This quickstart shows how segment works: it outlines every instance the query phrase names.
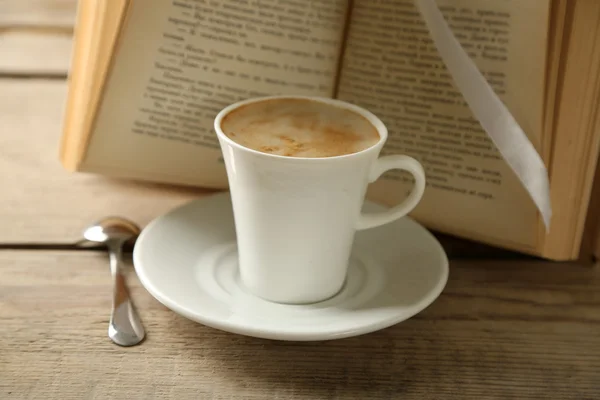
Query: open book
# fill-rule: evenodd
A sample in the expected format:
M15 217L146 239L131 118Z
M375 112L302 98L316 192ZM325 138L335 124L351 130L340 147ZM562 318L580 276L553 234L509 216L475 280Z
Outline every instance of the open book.
M467 105L434 45L414 0L156 0L150 6L142 0L80 1L60 158L68 170L168 183L227 189L227 178L212 123L218 111L233 102L254 96L289 93L334 97L363 106L381 117L391 133L382 154L408 154L418 159L426 169L428 184L424 198L411 216L431 229L551 259L573 259L579 256L584 235L600 140L600 39L600 0L437 0L437 4L457 39L525 132L548 168L554 213L550 231L546 232L537 208ZM389 173L369 188L368 198L390 205L401 201L413 184L404 173Z

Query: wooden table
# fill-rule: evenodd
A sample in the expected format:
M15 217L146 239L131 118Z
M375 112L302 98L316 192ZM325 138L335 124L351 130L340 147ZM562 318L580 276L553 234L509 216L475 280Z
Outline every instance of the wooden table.
M159 214L202 195L201 191L123 181L82 174L72 175L62 171L57 157L75 4L74 0L0 0L0 262L0 399L150 399L154 398L259 399L600 399L600 270L592 264L550 263L513 255L505 255L469 243L444 241L452 260L448 285L438 300L422 313L402 324L368 335L331 342L293 343L262 340L222 332L192 322L166 309L146 292L132 272L128 279L148 333L147 341L134 348L117 348L106 336L112 286L105 252L78 245L84 225L107 214L123 214L143 225Z

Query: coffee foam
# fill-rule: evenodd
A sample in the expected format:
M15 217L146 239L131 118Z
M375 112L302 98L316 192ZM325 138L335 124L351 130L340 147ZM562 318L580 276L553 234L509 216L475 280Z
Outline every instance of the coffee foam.
M261 152L285 156L314 158L321 157L330 157L354 153L369 148L381 140L376 128L362 115L337 106L307 99L269 99L239 107L225 116L221 122L221 129L230 139L244 146Z

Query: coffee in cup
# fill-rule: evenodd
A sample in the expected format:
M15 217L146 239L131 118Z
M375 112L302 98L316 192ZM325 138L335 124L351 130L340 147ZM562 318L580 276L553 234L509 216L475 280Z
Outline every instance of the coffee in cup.
M245 147L266 153L284 156L314 158L339 156L359 152L376 144L381 139L376 129L364 116L338 106L307 99L286 98L288 99L275 99L247 104L234 110L225 116L221 122L221 128L226 136L235 142Z

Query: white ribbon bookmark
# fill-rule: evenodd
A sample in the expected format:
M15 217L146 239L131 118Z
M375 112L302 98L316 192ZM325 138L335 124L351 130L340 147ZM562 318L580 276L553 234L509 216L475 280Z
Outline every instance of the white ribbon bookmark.
M522 183L541 213L547 232L549 229L552 213L550 197L548 173L542 159L515 119L487 82L474 63L469 57L455 37L434 0L416 0L418 6L439 53L468 105L503 157Z

